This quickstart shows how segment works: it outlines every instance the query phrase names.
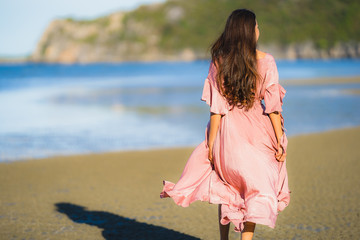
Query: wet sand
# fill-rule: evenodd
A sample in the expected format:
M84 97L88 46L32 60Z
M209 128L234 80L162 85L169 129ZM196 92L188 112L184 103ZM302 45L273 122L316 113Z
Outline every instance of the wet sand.
M162 180L177 181L193 148L111 153L49 158L0 164L0 239L198 239L218 239L217 206L198 201L187 208L176 206L171 199L160 199L159 194L162 188ZM290 205L279 216L274 230L262 225L257 226L254 239L357 239L360 235L360 187L360 149L358 143L360 136L360 127L290 138L289 143L287 168L289 175L289 182L292 192ZM231 225L231 239L239 239L239 234L234 232Z

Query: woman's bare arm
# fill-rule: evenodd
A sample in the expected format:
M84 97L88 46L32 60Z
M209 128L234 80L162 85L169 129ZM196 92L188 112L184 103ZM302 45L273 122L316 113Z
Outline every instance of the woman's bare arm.
M283 134L281 122L281 117L279 113L278 112L274 112L269 114L270 119L274 129L277 140L278 146L278 150L276 154L276 159L279 161L284 161L285 159L286 153L283 152L283 149L281 145L280 146L280 141Z
M213 146L218 130L220 123L221 115L219 114L211 113L210 118L210 126L208 140L209 153L208 157L211 163L212 165L213 163L212 156L212 152Z

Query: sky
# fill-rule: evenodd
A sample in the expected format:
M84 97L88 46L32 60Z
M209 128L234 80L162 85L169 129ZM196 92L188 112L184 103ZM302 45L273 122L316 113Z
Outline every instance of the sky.
M46 28L51 21L57 18L64 18L71 17L77 19L90 19L105 15L118 11L125 11L134 9L140 5L158 2L163 2L166 0L103 0L99 1L89 0L0 0L0 57L20 57L28 55L35 50L37 44Z

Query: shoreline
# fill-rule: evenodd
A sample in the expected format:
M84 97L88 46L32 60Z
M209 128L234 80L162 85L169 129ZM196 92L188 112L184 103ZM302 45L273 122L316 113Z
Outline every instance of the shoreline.
M310 86L333 85L338 85L342 84L345 85L344 88L339 90L341 94L348 95L352 95L358 97L360 94L360 89L356 84L360 84L360 76L351 76L349 77L327 77L303 79L280 80L280 82L286 89L286 86ZM0 159L0 163L10 163L20 161L29 161L33 159L37 160L46 158L60 156L58 157L64 156L98 154L107 153L105 152L92 152L88 152L72 153L67 154L67 153L63 154L63 153L58 154L50 155L43 157L38 158L36 157L18 158L11 156L8 158ZM135 147L131 149L124 149L109 151L112 152L120 152L143 151L153 150L167 148L169 147L144 147L139 148ZM293 135L290 137L306 134L320 133L324 131L319 132L315 132L303 133L297 135ZM187 146L173 146L168 149L186 147L191 147L191 145ZM355 84L355 87L355 88L346 87L347 84ZM334 128L329 130L325 130L325 131L330 131L339 129L343 129L344 127Z
M32 57L30 56L10 57L8 58L0 56L0 64L14 63L15 64L19 63L26 64L57 64L70 65L74 64L76 65L106 64L110 64L133 63L162 63L160 62L179 63L185 62L187 63L199 61L210 61L210 58L200 58L185 60L181 57L177 59L176 58L172 59L173 58L167 59L167 58L156 60L135 60L113 61L76 61L72 62L52 61L46 61L28 60ZM341 60L360 60L360 57L356 58L351 57L347 58L340 57L338 58L282 58L276 58L276 61L293 61L312 60L317 61L324 60L322 61Z
M131 154L139 152L143 152L164 151L173 151L178 150L191 149L196 147L196 145L190 145L188 146L181 146L163 147L143 148L118 150L102 152L75 153L75 154L52 155L44 157L36 158L31 158L33 157L28 158L16 159L10 160L0 161L0 164L10 164L15 162L19 162L34 161L50 159L54 158L71 157L82 157L99 155L106 154ZM336 128L317 132L302 133L295 135L288 136L289 139L299 137L330 132L346 130L360 127L360 126L352 126ZM356 92L352 93L346 93L348 94L360 94Z
M217 214L217 206L199 201L185 208L175 205L172 200L159 198L163 180L175 182L179 179L188 158L195 148L186 148L110 153L49 158L0 164L0 187L2 193L0 197L0 235L7 239L117 239L164 239L169 236L173 239L213 239L218 237ZM309 239L351 239L360 233L356 224L360 210L359 200L360 188L354 188L359 181L360 155L357 145L360 134L360 127L289 137L287 164L291 194L290 204L278 217L275 230L258 224L256 228L255 237L261 239L290 239L294 238ZM240 238L231 225L230 232L230 239Z
M116 61L76 61L72 62L54 61L48 61L32 60L30 55L25 55L23 56L13 56L8 57L4 56L0 56L0 65L3 63L16 63L39 64L63 64L67 65L76 64L109 64L126 63L130 62L143 63L169 62L187 62L202 61L206 61L210 58L189 58L188 60L181 57L176 58L167 58L155 60L143 60L139 58L138 60ZM342 57L334 58L328 57L330 58L315 58L311 57L307 58L291 58L293 57L286 58L282 58L278 57L276 60L284 61L311 60L322 60L326 61L331 60L360 60L360 57L350 57L346 58Z

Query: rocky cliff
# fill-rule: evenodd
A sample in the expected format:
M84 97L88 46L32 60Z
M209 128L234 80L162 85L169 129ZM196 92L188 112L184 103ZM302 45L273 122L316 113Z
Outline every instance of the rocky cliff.
M192 1L172 0L164 3L142 6L131 12L116 12L110 15L91 20L58 19L50 23L30 58L31 61L72 63L77 62L157 61L162 60L189 60L209 58L209 46L222 29L227 16L233 9L241 7L237 1L226 1L218 0L214 1L196 0ZM358 14L352 13L350 8L360 9L360 4L341 5L341 11L328 6L328 12L322 13L322 17L338 12L345 14L346 25L335 25L330 21L317 22L312 25L312 20L320 14L315 8L313 19L308 19L299 13L292 13L299 7L297 1L286 1L286 5L281 5L284 1L269 0L265 3L261 0L248 2L257 14L261 33L259 45L260 50L272 53L276 58L296 59L301 58L360 58L360 31L358 25L349 23L358 19ZM270 8L266 4L275 5L283 9ZM310 0L308 5L301 6L307 8L314 7ZM341 3L341 0L331 0L330 2ZM280 14L285 8L287 15ZM334 24L342 20L338 18Z

